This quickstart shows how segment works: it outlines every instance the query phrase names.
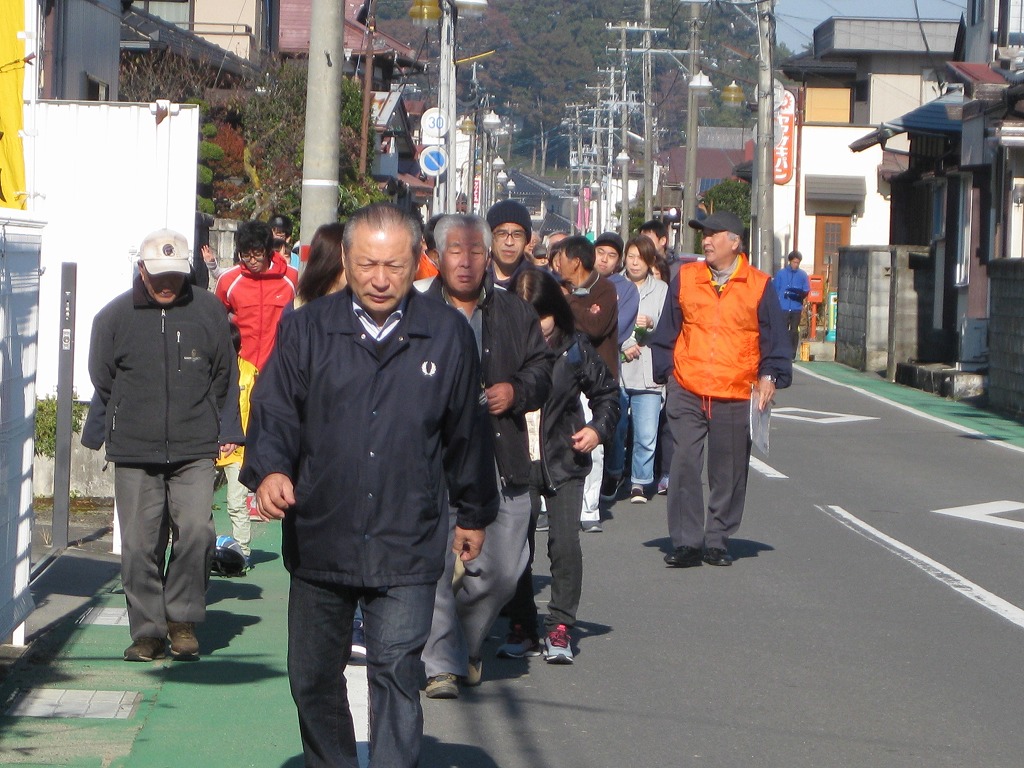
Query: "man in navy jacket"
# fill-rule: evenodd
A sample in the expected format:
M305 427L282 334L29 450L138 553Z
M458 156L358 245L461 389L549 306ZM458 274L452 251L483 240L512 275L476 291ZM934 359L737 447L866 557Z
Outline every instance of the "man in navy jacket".
M435 584L444 569L449 523L444 491L456 511L454 547L465 562L479 554L485 528L495 517L498 501L490 430L482 402L481 375L472 331L453 309L411 292L420 244L419 224L395 206L380 203L360 210L348 220L343 242L348 289L314 301L283 319L275 349L255 388L241 480L255 492L262 517L283 520L284 562L291 575L289 610L289 679L299 718L305 761L308 766L359 766L343 671L350 658L352 619L358 603L363 611L371 710L371 765L392 768L417 766L423 725L419 696L420 654L430 629Z

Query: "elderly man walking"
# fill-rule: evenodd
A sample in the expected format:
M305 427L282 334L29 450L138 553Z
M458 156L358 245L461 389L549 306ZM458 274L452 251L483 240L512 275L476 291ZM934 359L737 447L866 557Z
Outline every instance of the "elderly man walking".
M429 632L436 583L444 570L449 530L446 497L456 512L452 545L464 562L476 558L498 506L493 451L481 389L481 375L472 331L455 311L412 290L421 241L419 223L390 204L376 204L356 212L345 224L344 258L348 287L284 316L276 347L254 390L242 481L255 491L263 518L283 520L283 560L290 574L288 673L297 710L306 766L359 766L344 673L350 658L353 617L358 604L363 614L370 699L370 765L380 768L413 768L418 762L424 724L419 693L421 653Z
M440 254L439 273L425 293L457 309L475 337L482 364L484 392L495 442L495 464L489 471L500 478L501 500L497 519L487 528L487 539L479 559L466 572L453 596L452 579L455 563L450 556L446 573L438 582L431 635L422 655L427 677L426 695L431 698L457 698L460 680L469 686L479 684L482 675L481 646L499 611L515 592L516 585L529 560L528 531L531 514L529 487L531 467L525 414L540 409L550 393L553 355L544 340L535 309L514 294L496 287L488 276L490 228L482 218L462 214L444 217L435 228L435 240Z
M212 506L215 456L232 452L242 439L238 408L237 367L227 316L215 297L189 285L190 260L186 237L172 230L158 230L145 237L139 250L139 271L131 289L106 305L94 319L89 354L89 373L96 392L82 436L83 445L95 449L106 443L106 459L114 465L115 493L122 544L121 568L132 642L123 654L126 661L145 662L164 657L167 637L173 658L196 660L200 649L194 626L206 617L206 594L215 539Z
M741 221L731 212L717 212L700 221L690 220L689 227L702 230L705 261L683 265L670 285L662 315L651 341L655 381L667 383L666 410L675 444L668 495L668 525L674 550L663 559L671 567L732 564L727 544L740 525L744 509L751 444L749 425L751 402L762 411L771 401L776 389L790 385L792 365L786 327L770 277L750 265L743 249ZM710 495L705 513L702 480L706 445Z

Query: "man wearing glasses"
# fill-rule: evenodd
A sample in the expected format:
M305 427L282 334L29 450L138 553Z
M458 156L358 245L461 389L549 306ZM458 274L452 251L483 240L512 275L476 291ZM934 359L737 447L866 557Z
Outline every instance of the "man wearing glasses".
M523 204L513 200L503 200L493 205L489 210L486 217L487 223L492 232L492 258L489 268L494 285L507 290L520 271L533 268L532 264L526 257L526 251L532 235L532 223L529 211Z
M239 366L252 373L254 379L263 368L276 342L278 323L285 308L294 302L298 280L297 270L288 264L285 256L273 249L274 235L270 224L249 220L238 227L235 240L238 263L218 277L215 293L227 309L231 323L238 329L240 337ZM232 523L232 535L238 541L247 560L250 554L251 526L246 501L247 490L238 480L242 457L241 450L226 458L222 464L227 482L227 510ZM241 391L240 409L248 414L249 387Z

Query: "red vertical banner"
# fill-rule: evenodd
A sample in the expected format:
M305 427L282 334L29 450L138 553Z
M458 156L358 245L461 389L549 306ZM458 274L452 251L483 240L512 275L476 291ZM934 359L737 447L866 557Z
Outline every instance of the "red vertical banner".
M774 183L780 185L786 184L792 179L795 165L795 150L796 104L794 95L789 90L783 90L781 101L777 108L776 115L776 126L774 150Z
M473 181L473 210L479 211L481 199L481 190L482 180L480 176L474 176Z

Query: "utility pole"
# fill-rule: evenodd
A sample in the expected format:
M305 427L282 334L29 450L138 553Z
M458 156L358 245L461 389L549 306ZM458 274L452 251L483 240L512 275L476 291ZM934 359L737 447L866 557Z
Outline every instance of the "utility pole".
M308 245L317 227L323 223L336 222L338 215L339 161L339 136L341 92L345 56L343 43L344 5L333 0L312 0L311 13L310 48L308 67L301 205L300 243ZM362 147L365 153L366 140L364 136Z
M652 96L651 35L651 0L645 0L644 7L644 18L642 72L642 86L644 137L643 157L644 177L644 220L649 222L653 217L653 156L652 149L653 133L651 123L652 118L651 101Z
M687 150L685 166L685 177L682 215L680 219L680 233L689 232L686 223L696 215L697 187L697 160L699 149L698 133L699 91L688 84L687 99L687 119L686 138ZM690 80L695 77L699 69L698 60L700 5L693 1L690 5L690 27L688 68ZM685 251L692 251L692 237L686 243Z
M365 24L367 32L364 45L363 58L364 78L360 141L359 166L359 175L365 175L367 171L368 158L369 124L371 110L373 87L374 53L375 16L376 0L369 0L366 20ZM315 23L311 18L311 51L313 50L312 41L312 35L316 28Z
M757 27L759 47L758 68L758 97L756 157L756 226L751 226L751 252L756 267L772 275L776 270L774 220L774 76L773 55L775 44L774 0L757 0ZM753 238L756 229L757 239Z
M455 35L457 19L457 10L453 0L441 0L441 6L439 91L438 106L447 121L446 134L442 137L444 146L449 156L448 169L440 176L435 185L435 195L433 213L454 213L456 205L456 186L454 176L457 165L455 136L457 115L456 92Z
M628 188L629 178L628 137L628 89L626 39L627 25L622 25L621 30L621 65L623 74L622 83L621 118L621 151L626 160L622 162L621 177L621 203L620 232L623 242L629 241L629 192Z

